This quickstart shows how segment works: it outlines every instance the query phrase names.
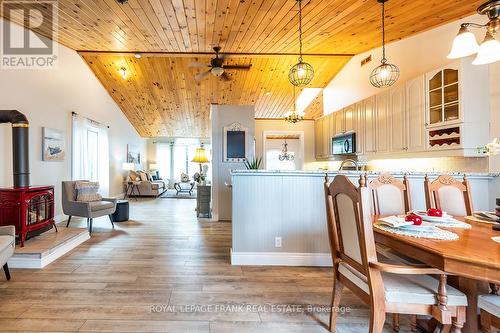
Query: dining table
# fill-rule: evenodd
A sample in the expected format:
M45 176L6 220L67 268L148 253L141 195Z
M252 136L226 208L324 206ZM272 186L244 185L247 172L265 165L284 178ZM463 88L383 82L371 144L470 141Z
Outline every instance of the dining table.
M454 217L458 220L470 224L471 229L457 228L442 228L458 235L458 240L441 240L412 237L389 232L374 226L374 236L376 243L380 244L406 256L443 271L449 274L448 280L449 284L464 292L467 296L468 302L465 324L461 332L467 333L478 332L478 313L477 298L479 294L489 293L489 283L500 284L500 244L493 240L493 237L500 236L500 232L493 230L492 224L479 222L473 217ZM373 215L373 222L386 216L378 215Z

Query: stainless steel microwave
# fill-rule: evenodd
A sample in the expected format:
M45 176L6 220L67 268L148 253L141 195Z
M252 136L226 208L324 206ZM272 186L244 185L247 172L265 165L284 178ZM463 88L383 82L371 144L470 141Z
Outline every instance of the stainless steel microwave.
M351 154L356 154L356 133L351 132L349 133L341 134L337 135L332 138L332 152L334 155Z

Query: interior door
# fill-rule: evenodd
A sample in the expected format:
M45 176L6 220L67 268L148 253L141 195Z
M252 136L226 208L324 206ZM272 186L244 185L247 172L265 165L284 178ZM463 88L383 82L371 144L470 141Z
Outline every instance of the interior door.
M389 113L390 107L390 91L386 91L377 95L376 96L376 152L379 153L388 152L390 147L389 143L391 130L389 121L390 119Z
M406 83L406 103L407 131L408 135L407 148L408 151L422 151L426 149L425 112L425 77L422 75Z
M405 98L406 86L402 85L392 88L390 91L390 102L391 146L391 152L401 152L407 150L407 128L406 123Z

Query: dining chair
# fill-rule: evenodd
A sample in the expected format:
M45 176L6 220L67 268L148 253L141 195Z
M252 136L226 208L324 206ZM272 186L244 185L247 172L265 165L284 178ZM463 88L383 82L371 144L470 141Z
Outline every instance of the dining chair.
M411 211L411 202L409 182L405 174L402 181L389 174L382 174L368 183L367 175L365 173L364 178L364 184L368 184L368 188L371 190L372 208L375 215L403 215ZM395 252L391 249L376 243L376 249L379 254L395 263L414 264L415 262L410 259L400 254ZM392 326L394 331L398 332L400 328L399 314L393 314ZM417 317L413 313L410 318L411 331L416 331L416 325Z
M424 185L427 209L432 208L438 208L452 215L461 216L469 216L473 214L473 208L470 185L465 174L462 182L449 175L440 175L438 178L431 182L427 174L424 179Z
M377 215L398 215L405 214L411 210L411 200L410 195L409 182L406 175L403 177L403 181L397 179L393 176L388 174L382 174L368 184L368 186L371 190L372 194L372 200L374 212ZM365 183L367 182L367 178L365 174Z
M480 316L481 330L486 333L500 332L500 297L498 285L490 284L491 289L491 293L486 295L480 295L478 299L478 306L480 310Z
M370 212L369 189L365 186L363 178L360 179L360 186L356 187L346 176L337 175L330 184L328 174L325 178L325 197L328 233L332 256L334 280L329 327L330 332L335 332L337 316L335 309L339 306L343 288L347 288L370 306L370 320L369 333L382 333L386 313L431 315L454 333L461 332L465 318L467 299L463 293L447 284L447 277L445 273L434 268L421 265L417 266L398 265L379 262L376 253L372 221ZM436 279L427 274L437 274L440 279Z

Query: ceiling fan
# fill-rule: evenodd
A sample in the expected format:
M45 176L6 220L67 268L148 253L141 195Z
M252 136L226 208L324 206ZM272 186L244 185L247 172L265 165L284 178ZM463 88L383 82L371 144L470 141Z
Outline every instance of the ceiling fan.
M200 81L210 74L220 78L225 81L229 81L230 79L229 75L227 74L226 70L248 70L251 68L251 64L249 65L224 65L224 56L221 56L219 53L221 49L219 46L215 46L213 49L215 53L215 58L211 59L210 64L208 64L197 62L193 62L188 66L191 67L210 68L205 72L198 73L194 77L196 81Z

